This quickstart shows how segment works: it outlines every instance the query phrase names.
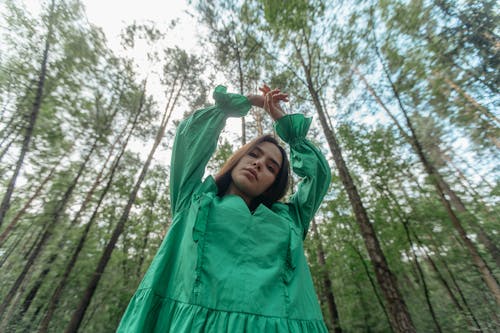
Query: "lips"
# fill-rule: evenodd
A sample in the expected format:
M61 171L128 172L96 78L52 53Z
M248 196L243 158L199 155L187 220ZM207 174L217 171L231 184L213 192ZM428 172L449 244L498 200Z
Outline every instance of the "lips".
M252 174L256 181L258 179L257 172L254 170L249 168L245 168L244 170Z

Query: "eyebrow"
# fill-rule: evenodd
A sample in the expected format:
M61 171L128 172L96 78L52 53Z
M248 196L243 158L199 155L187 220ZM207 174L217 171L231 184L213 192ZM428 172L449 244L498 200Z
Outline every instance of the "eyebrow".
M281 168L280 164L274 159L273 158L269 156L268 158L270 159L272 163L274 163L278 168L279 169ZM263 150L260 147L256 146L255 145L254 149L258 150L260 154L265 155Z

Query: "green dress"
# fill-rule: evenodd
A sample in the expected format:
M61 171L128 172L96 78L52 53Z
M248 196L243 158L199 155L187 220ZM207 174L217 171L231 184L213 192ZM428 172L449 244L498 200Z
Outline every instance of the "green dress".
M173 221L169 231L152 263L130 303L121 321L118 332L162 332L185 333L207 332L224 333L327 332L322 316L304 253L303 242L311 220L326 193L331 177L328 164L319 150L304 138L312 120L300 114L286 115L275 123L276 132L291 147L291 162L294 172L303 178L297 190L288 203L276 203L269 208L261 204L251 213L241 197L235 195L217 196L217 187L211 175L202 181L206 164L216 148L218 137L229 116L244 116L252 106L245 96L227 93L225 87L219 85L214 92L215 106L197 111L179 125L173 149L170 184Z

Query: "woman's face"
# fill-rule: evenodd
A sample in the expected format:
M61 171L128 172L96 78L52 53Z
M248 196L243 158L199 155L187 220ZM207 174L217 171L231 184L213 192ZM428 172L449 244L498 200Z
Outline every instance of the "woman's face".
M282 162L282 154L276 145L270 142L262 142L252 149L244 156L241 159L233 169L231 173L232 181L226 193L239 195L249 204L254 199L266 191L274 182L281 168Z

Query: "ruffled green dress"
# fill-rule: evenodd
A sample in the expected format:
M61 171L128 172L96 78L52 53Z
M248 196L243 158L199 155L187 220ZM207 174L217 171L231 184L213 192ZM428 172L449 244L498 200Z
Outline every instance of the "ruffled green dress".
M288 203L276 203L270 208L260 204L252 213L241 197L235 195L217 196L217 187L211 175L202 181L206 164L213 153L227 117L245 115L251 106L246 96L226 93L226 87L218 86L213 94L217 105L197 111L179 125L173 149L170 180L171 202L174 219L167 235L122 318L117 332L156 332L193 333L200 332L229 333L327 332L322 316L304 253L303 242L311 220L326 193L331 177L329 167L322 153L305 138L311 119L298 114L284 116L275 123L277 134L290 145L292 170L303 179Z

